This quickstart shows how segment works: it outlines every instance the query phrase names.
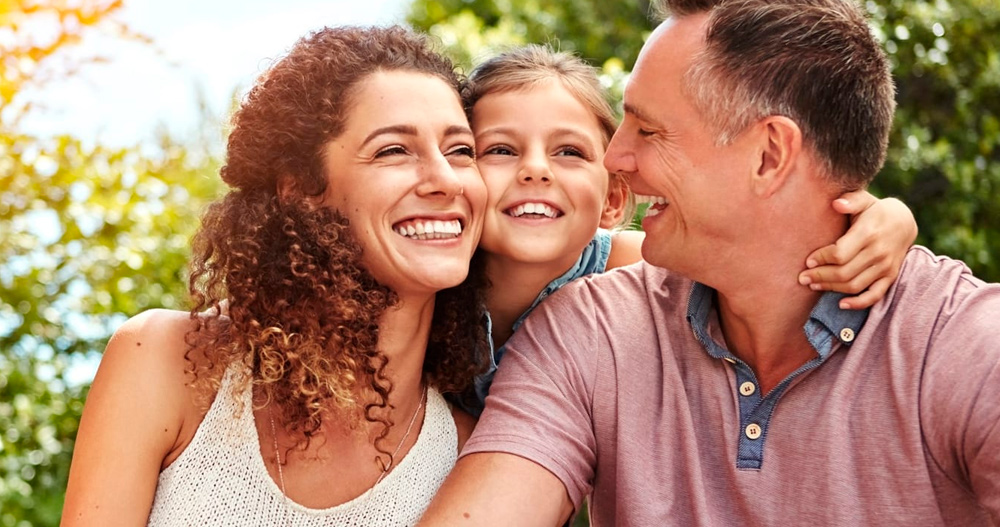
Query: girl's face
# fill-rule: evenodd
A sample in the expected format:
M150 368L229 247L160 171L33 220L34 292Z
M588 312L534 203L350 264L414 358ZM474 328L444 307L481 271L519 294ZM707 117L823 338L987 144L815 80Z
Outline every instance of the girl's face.
M455 90L439 78L416 72L392 71L375 73L359 84L342 134L325 146L324 158L329 185L324 200L349 219L353 233L362 245L364 266L378 281L400 294L427 294L458 285L467 275L470 260L479 238L486 198L485 188L475 165L473 136Z
M519 263L549 263L567 269L577 258L600 226L611 227L614 222L608 197L609 176L602 163L605 148L600 124L594 114L554 78L526 89L486 94L476 103L471 114L479 169L486 184L488 196L484 226L480 247L491 256Z

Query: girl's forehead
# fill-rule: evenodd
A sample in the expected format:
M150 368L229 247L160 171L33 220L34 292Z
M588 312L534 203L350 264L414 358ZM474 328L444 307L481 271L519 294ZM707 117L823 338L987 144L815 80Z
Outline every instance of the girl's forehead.
M476 134L502 131L509 133L530 130L540 131L549 130L553 133L570 129L588 136L593 136L593 140L602 147L606 147L610 136L601 114L594 106L557 79L509 89L491 91L479 98L469 114L471 127Z

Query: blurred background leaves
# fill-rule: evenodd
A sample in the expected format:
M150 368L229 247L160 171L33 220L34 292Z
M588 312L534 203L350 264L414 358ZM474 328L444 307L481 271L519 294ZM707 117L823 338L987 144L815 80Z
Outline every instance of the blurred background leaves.
M68 136L36 138L20 126L23 117L37 108L28 93L47 83L59 82L106 58L73 53L88 36L97 33L140 42L149 41L115 19L122 1L84 0L74 3L0 1L0 526L58 524L73 442L92 367L111 332L126 318L151 307L186 308L185 266L189 240L204 204L222 191L216 175L221 162L201 136L184 140L162 133L157 143L111 148ZM892 59L899 103L887 164L872 189L878 194L899 196L914 210L920 229L919 243L967 262L977 275L992 282L1000 280L1000 44L1000 5L993 0L867 1L873 27ZM513 45L538 41L576 52L598 67L615 106L636 54L655 23L647 0L412 0L407 13L408 23L437 37L444 48L466 71L479 60ZM41 20L50 28L41 38L30 28Z

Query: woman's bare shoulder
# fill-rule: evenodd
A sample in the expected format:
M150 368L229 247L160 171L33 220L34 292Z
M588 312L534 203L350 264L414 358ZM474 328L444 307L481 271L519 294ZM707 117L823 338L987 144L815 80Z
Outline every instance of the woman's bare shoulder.
M190 386L189 363L186 357L189 347L185 337L195 324L188 312L157 309L142 313L131 318L115 331L106 348L94 382L94 386L143 401L179 418L188 414L192 400Z
M105 524L113 518L131 523L143 523L148 515L159 472L191 434L188 430L199 415L186 372L186 334L194 325L187 312L155 310L143 313L128 320L116 331L108 343L86 401L78 432L68 483L63 520L66 524Z

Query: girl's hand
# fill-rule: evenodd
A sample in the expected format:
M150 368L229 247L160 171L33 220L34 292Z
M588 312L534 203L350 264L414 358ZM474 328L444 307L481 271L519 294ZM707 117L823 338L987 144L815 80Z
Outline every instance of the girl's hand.
M834 243L816 250L807 257L806 270L799 274L799 282L817 291L834 291L857 295L840 300L841 309L864 309L878 302L886 293L896 278L906 254L916 237L917 227L911 211L899 200L892 198L878 199L866 191L861 190L844 194L833 202L834 209L841 213L850 215L852 224L847 233Z

